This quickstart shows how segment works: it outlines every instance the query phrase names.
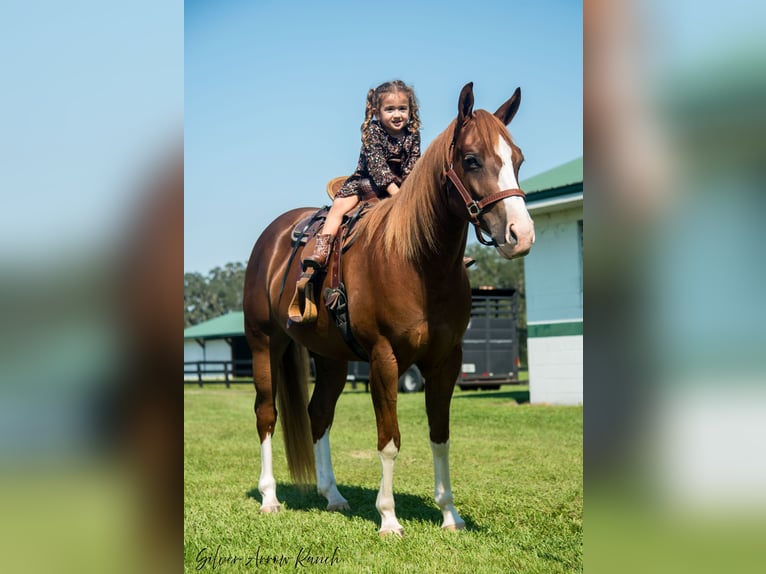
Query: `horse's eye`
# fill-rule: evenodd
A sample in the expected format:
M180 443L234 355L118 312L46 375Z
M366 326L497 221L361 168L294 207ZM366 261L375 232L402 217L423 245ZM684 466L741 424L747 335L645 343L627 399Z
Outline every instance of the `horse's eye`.
M464 168L468 170L475 170L481 168L481 162L477 156L471 155L466 155L463 160Z

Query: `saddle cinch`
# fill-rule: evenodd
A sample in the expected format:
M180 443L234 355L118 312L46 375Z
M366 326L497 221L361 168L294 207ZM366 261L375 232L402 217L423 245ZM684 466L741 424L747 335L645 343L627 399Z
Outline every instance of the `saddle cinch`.
M347 311L345 307L345 290L342 283L342 256L353 244L356 237L356 224L378 200L376 196L364 198L360 204L345 215L336 238L333 242L326 269L315 271L312 267L303 270L296 283L295 291L288 308L288 315L290 324L305 324L315 322L318 315L315 290L322 285L326 272L331 274L330 286L325 291L324 296L325 304L332 313L342 331L347 323ZM291 239L293 247L283 283L283 288L292 262L296 255L313 251L316 234L320 232L330 208L325 206L300 221L293 229ZM339 186L346 178L336 178L328 184L328 195L334 186Z

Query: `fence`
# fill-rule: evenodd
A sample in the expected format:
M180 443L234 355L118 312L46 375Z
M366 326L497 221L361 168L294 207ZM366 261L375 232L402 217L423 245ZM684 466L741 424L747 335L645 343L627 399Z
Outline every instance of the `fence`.
M225 384L228 389L233 378L243 376L252 376L251 360L221 360L215 361L204 360L200 361L184 361L184 383L193 384L195 383L202 387L204 383L211 384ZM193 376L193 379L187 379L187 376Z

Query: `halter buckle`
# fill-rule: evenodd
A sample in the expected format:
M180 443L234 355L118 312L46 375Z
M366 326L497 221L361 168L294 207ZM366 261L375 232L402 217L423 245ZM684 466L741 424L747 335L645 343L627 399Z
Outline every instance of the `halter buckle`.
M468 211L472 218L477 218L481 214L482 210L477 201L473 201L473 202L466 205Z

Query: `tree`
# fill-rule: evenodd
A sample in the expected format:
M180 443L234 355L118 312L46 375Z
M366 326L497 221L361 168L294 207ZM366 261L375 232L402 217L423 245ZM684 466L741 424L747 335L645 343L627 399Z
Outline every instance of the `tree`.
M466 250L466 256L471 257L476 260L476 264L469 268L468 273L472 287L476 288L481 287L510 288L517 289L522 296L524 292L524 271L523 260L519 258L509 261L500 256L496 250L477 244L470 244Z
M237 262L226 264L223 268L215 267L205 277L199 273L185 273L184 278L184 328L219 316L229 312L241 310L245 271L245 264Z

